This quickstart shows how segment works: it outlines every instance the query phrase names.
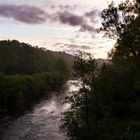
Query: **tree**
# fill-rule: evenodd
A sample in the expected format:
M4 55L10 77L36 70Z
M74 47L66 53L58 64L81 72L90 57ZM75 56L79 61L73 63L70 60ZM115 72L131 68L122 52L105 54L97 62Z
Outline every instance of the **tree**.
M61 58L57 60L54 65L54 69L53 67L54 70L59 72L63 74L64 75L69 75L69 71L67 66L65 62L64 62L62 58Z
M137 0L132 1L126 0L125 2L121 2L118 6L115 6L115 3L112 1L109 5L107 9L104 9L101 15L101 16L103 19L102 26L100 30L104 32L106 32L104 33L110 37L117 37L121 38L123 33L127 31L128 27L128 26L132 21L136 19L137 15L138 17L140 13L140 2Z
M103 123L105 124L99 123L101 127L101 133L105 131L104 127L106 127L106 134L108 134L112 128L112 135L110 135L110 139L139 139L140 137L138 130L139 124L135 125L139 120L138 118L139 114L138 107L139 109L139 87L138 82L139 84L140 62L139 63L140 55L140 28L139 30L140 24L140 2L136 1L130 2L131 1L126 1L117 6L114 6L114 3L111 3L108 8L104 10L102 14L103 22L101 30L105 32L106 35L113 36L117 37L117 41L114 47L109 54L109 56L112 60L112 66L107 66L105 70L104 68L98 77L97 87L97 91L99 96L100 102L102 107L101 112L105 112L108 114L103 118L107 120ZM108 127L106 126L108 122ZM135 117L137 118L135 121ZM100 88L103 87L103 91L102 88ZM105 134L102 135L105 136Z
M52 51L47 52L46 50L40 48L34 47L30 45L25 43L21 43L15 40L9 41L11 40L2 40L4 41L0 41L0 110L1 112L5 110L6 111L12 113L20 113L25 110L37 100L46 94L50 93L49 91L59 90L68 79L69 77L69 71L64 61L63 62L64 58L59 52L50 52ZM68 60L70 55L65 54L68 58ZM55 57L56 53L59 56ZM62 59L59 59L61 55Z
M69 96L68 96L66 101L71 104L71 105L70 109L66 112L64 113L64 117L62 120L62 124L61 128L65 131L66 131L67 135L68 136L70 140L72 139L79 140L83 140L88 139L88 140L92 139L92 132L90 122L90 108L88 100L89 102L91 92L90 91L91 85L93 85L93 80L95 76L96 63L92 56L89 54L83 52L79 52L79 54L75 56L74 67L74 76L80 83L80 87L78 91L73 93Z
M116 36L117 37L117 41L114 47L108 55L111 59L112 57L112 62L117 63L120 65L126 65L130 64L137 68L139 67L140 50L139 46L140 42L139 43L140 37L140 2L138 1L126 1L116 6L115 6L113 2L108 6L108 9L103 10L102 15L103 20L102 25L101 31L106 32L104 33L110 37L112 36Z
M103 20L103 25L101 29L107 35L117 37L117 41L115 45L110 54L111 60L112 58L112 63L105 65L100 69L96 73L95 68L94 61L90 59L86 59L87 55L86 56L81 53L77 57L76 61L74 65L75 72L75 76L81 81L81 87L78 92L72 94L67 100L71 105L70 109L66 112L64 114L62 121L62 128L67 134L70 140L88 140L92 139L99 140L130 140L134 139L135 140L140 139L140 135L139 130L140 126L139 122L140 110L140 63L139 61L140 57L140 53L139 49L140 43L140 34L139 30L140 24L140 3L138 0L132 2L126 1L118 6L115 6L113 2L109 5L108 9L105 9L102 14Z

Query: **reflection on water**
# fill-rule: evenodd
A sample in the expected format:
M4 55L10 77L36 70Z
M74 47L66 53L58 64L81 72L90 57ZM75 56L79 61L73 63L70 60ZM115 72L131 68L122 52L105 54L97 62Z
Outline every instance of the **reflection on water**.
M26 114L17 119L10 123L9 128L3 131L5 131L5 132L2 140L65 140L65 136L59 131L60 121L61 113L65 111L69 106L69 104L63 104L63 101L67 93L77 89L78 88L74 85L74 81L69 81L67 82L68 90L63 93L59 94L54 92L50 98L43 101L40 104L36 105L33 111Z

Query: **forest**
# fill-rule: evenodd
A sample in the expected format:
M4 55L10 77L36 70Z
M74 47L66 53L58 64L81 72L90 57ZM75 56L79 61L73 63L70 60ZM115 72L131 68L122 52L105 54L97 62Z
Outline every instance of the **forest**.
M108 54L108 58L111 62L107 64L103 64L101 68L98 68L95 59L89 54L81 52L75 56L74 69L74 75L77 79L81 81L81 85L79 90L70 94L66 99L65 102L69 103L71 106L63 115L61 120L62 124L61 127L62 131L66 134L69 140L135 140L140 140L140 0L136 0L132 1L127 1L123 2L117 6L113 2L109 4L108 8L103 10L101 16L103 20L102 22L102 26L98 31L103 33L110 38L114 38L117 40L112 50Z
M79 90L68 93L63 104L68 103L69 107L63 113L61 112L55 114L53 109L49 114L51 119L51 127L55 128L56 122L54 115L58 115L56 119L62 113L60 130L64 133L68 140L140 140L140 0L126 0L117 5L113 2L110 3L107 8L101 12L102 23L101 27L97 30L97 33L101 33L106 37L117 40L112 49L108 54L108 60L104 61L105 63L99 65L96 59L91 54L80 51L74 57L64 52L53 52L43 48L20 42L16 40L6 40L0 41L0 117L6 113L17 115L25 111L37 101L43 97L49 95L53 91L58 91L65 84L68 79L73 78L77 81L76 85L79 85ZM41 124L44 128L45 123L42 119ZM48 132L51 136L53 131L48 129ZM39 125L34 125L30 128L39 127ZM76 22L74 27L80 22L74 21ZM64 21L67 23L67 16ZM83 21L81 16L79 21ZM74 16L75 18L80 16ZM55 125L53 126L53 120ZM31 132L34 129L30 129Z
M5 41L0 41L0 116L5 113L19 114L28 109L34 102L38 100L42 97L47 95L52 91L58 90L62 87L69 77L70 76L71 66L70 62L66 62L66 57L67 59L72 56L69 55L64 53L54 52L48 51L43 48L34 47L28 44L24 43L20 43L19 41L13 40L3 40Z

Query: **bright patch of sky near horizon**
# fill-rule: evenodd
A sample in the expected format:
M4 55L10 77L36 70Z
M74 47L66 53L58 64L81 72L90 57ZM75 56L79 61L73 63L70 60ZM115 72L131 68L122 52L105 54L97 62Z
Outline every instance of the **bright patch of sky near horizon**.
M101 20L97 11L101 11L108 6L108 3L113 0L100 0L102 1L96 0L29 0L0 0L0 24L1 22L0 31L0 40L7 39L14 39L18 40L22 42L30 43L32 45L36 45L40 47L44 47L50 50L57 51L65 51L72 54L78 50L82 50L93 53L96 58L107 58L107 52L109 52L113 45L115 41L103 38L103 37L95 32L96 27L98 27ZM122 0L115 0L116 3L118 3Z

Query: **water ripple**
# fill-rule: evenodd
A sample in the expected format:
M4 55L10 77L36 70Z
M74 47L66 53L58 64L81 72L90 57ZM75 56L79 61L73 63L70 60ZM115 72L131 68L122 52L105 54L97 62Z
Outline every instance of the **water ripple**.
M61 94L56 93L52 93L53 95L52 97L43 101L35 107L33 111L26 114L22 116L16 120L12 122L4 135L2 140L65 140L64 134L60 133L59 129L60 123L61 113L65 111L69 106L68 104L64 104L62 103L66 94L66 92ZM71 81L67 83L69 88L67 91L68 92L75 89L73 88L75 88Z

